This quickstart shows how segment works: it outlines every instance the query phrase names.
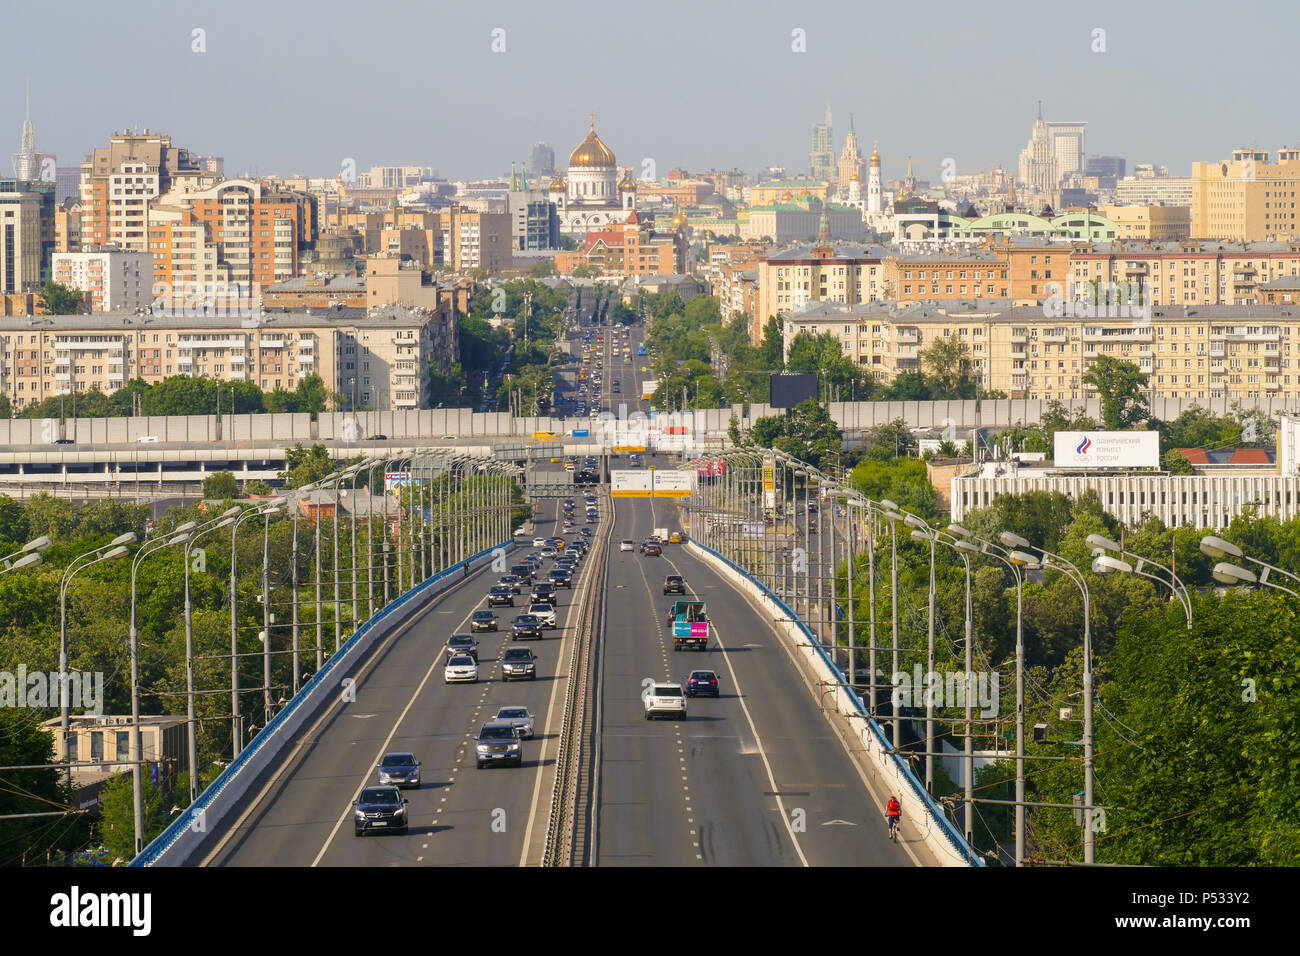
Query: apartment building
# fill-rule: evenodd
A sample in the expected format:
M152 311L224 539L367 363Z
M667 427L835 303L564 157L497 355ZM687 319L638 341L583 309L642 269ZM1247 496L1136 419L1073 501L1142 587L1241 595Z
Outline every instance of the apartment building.
M887 287L885 251L882 247L854 244L799 245L767 256L758 263L758 321L750 324L751 342L756 346L761 343L763 325L769 316L782 312L799 312L819 302L831 302L848 305L884 300L892 294Z
M42 284L42 219L43 197L25 184L14 180L0 180L0 296L40 291Z
M252 381L264 390L293 389L303 377L317 373L331 390L345 396L344 407L379 409L420 408L425 399L431 366L447 371L456 355L455 315L392 306L378 309L335 309L323 314L299 313L263 314L253 320L230 315L164 316L120 312L53 318L0 318L0 387L17 410L50 397L97 390L110 393L136 377L154 384L177 374L231 381Z
M1078 290L1091 283L1142 283L1149 301L1157 305L1247 305L1265 302L1263 287L1276 280L1300 275L1300 239L1288 242L1264 242L1238 243L1185 240L1180 242L1112 243L1075 247L1070 254L1071 281Z
M588 265L607 275L671 275L685 272L686 240L681 231L654 232L653 222L647 223L633 210L624 222L586 233L582 251L558 252L555 257L555 268L559 274L571 274L578 265Z
M75 197L70 197L59 204L55 211L54 220L54 253L77 252L81 250L81 222L82 206L80 200Z
M1279 150L1277 162L1270 162L1270 151L1251 147L1234 150L1230 161L1192 163L1191 234L1193 238L1218 239L1236 241L1282 240L1300 236L1300 211L1297 207L1297 193L1300 189L1300 148L1284 147Z
M176 188L207 187L217 182L221 176L204 170L188 150L173 146L171 137L144 129L142 133L113 133L108 147L98 147L83 161L81 169L82 232L86 243L92 245L115 245L123 249L149 251L149 230L152 200Z
M1300 400L1300 306L1274 305L1173 307L1073 306L1064 312L1044 306L1019 306L1008 300L969 300L905 305L891 302L849 305L826 302L801 312L782 310L786 348L798 332L831 333L840 339L844 354L870 369L877 381L890 382L899 371L918 369L921 352L935 340L954 336L967 343L976 377L985 391L1000 391L1013 399L1061 400L1095 398L1096 390L1082 382L1083 376L1101 354L1136 364L1147 375L1150 398L1251 400L1273 395Z
M53 258L53 278L55 282L82 292L85 304L89 312L133 311L148 307L154 302L152 257L149 253L121 250L111 247L96 247L86 251L56 253Z
M1193 183L1190 177L1127 177L1119 180L1114 191L1115 202L1122 205L1158 205L1191 207L1193 196Z
M1008 256L1005 250L967 249L947 253L889 255L884 260L884 275L889 298L903 304L941 299L973 297L1007 298L1012 292ZM1035 250L1033 272L1038 275L1052 270L1052 262L1040 266L1037 261L1041 256ZM1065 269L1069 253L1058 247L1054 252ZM1050 260L1053 256L1053 251L1044 251L1041 257ZM1023 271L1026 278L1031 272L1027 265ZM1023 291L1027 294L1030 284Z
M1103 204L1097 208L1098 214L1115 223L1118 231L1115 238L1125 240L1187 240L1191 234L1191 206L1127 205Z

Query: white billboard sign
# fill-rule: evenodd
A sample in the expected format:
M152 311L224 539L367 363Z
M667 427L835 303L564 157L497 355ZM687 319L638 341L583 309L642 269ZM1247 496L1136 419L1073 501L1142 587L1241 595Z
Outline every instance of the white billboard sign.
M694 472L678 470L661 470L657 469L649 473L653 475L653 492L654 496L677 497L690 497Z
M654 471L638 470L610 470L611 493L612 497L649 497L651 493Z
M1059 468L1159 468L1159 433L1155 431L1096 431L1080 432L1054 432L1054 465Z

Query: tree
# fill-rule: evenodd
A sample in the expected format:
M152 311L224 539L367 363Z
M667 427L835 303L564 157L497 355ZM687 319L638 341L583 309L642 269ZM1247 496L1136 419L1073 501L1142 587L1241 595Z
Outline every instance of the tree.
M978 386L973 374L969 348L959 336L937 337L920 355L922 367L931 386L933 400L957 400L977 398Z
M330 458L327 448L322 444L315 444L309 449L304 449L301 443L297 443L294 447L286 450L286 471L280 475L286 488L290 489L315 482L329 474L335 469L335 462ZM248 490L252 493L251 483Z
M205 477L203 483L203 496L207 499L218 499L222 500L237 498L239 494L238 483L231 471L219 471Z
M831 461L842 446L842 433L825 408L812 399L807 399L795 407L788 415L758 418L751 429L750 442L761 447L778 449L822 469Z
M1101 400L1103 424L1109 430L1125 430L1140 426L1148 421L1150 414L1148 399L1144 393L1149 379L1136 364L1116 359L1107 355L1100 355L1083 377L1083 382L1096 388Z
M82 308L83 296L81 292L56 282L50 281L45 284L40 294L41 303L49 314L58 316L79 314Z
M902 418L869 428L864 436L865 455L878 461L909 456L917 447L917 442Z
M249 495L255 497L268 497L273 494L273 490L269 484L262 480L252 480L247 482L246 489Z
M1195 475L1195 469L1191 462L1175 447L1171 447L1164 454L1162 461L1164 469L1173 475Z

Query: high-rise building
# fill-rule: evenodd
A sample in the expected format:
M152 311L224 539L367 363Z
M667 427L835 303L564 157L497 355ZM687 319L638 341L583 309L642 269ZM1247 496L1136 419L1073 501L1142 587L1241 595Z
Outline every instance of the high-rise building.
M1105 189L1114 189L1118 181L1125 176L1126 163L1124 158L1113 156L1103 156L1094 154L1085 161L1084 171L1086 175L1098 177L1100 188Z
M833 147L833 133L831 111L828 103L824 123L814 124L810 157L811 179L832 181L835 177L835 159Z
M83 161L81 169L81 196L83 203L83 241L88 245L114 244L121 248L148 252L151 201L181 185L203 188L214 184L219 177L203 171L187 150L172 146L171 137L145 130L141 133L113 133L108 147L98 147Z
M1038 115L1029 142L1020 155L1018 178L1021 184L1041 194L1050 194L1056 187L1059 177L1057 173L1057 159L1051 135L1043 118L1040 103Z
M550 176L555 168L555 157L554 150L550 144L545 142L537 142L532 148L527 169L529 176L541 177Z
M866 177L866 166L860 151L854 125L852 112L850 118L850 126L843 149L838 162L838 172L837 184L842 195L847 194L851 182L856 177L859 182Z
M1085 162L1085 132L1086 122L1073 122L1053 121L1046 124L1051 141L1056 163L1056 174L1057 180L1054 187L1071 174L1084 172Z
M88 312L124 311L129 312L148 307L153 303L153 256L148 253L118 250L114 248L99 248L82 252L56 253L53 258L53 280L67 287L81 291Z
M1271 239L1284 240L1300 235L1300 219L1297 215L1296 193L1300 188L1300 148L1282 147L1278 152L1278 161L1271 164L1269 151L1256 148L1234 149L1231 161L1192 163L1192 237L1244 241Z
M5 295L39 291L43 283L42 270L42 217L43 197L30 188L31 183L12 180L0 180L0 295Z

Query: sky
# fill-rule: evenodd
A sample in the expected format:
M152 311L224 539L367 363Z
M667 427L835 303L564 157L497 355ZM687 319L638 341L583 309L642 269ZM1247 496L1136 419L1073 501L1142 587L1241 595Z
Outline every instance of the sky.
M0 61L0 176L22 134L24 81L30 79L37 148L71 166L126 127L167 132L177 146L226 159L226 174L335 176L347 158L361 171L375 164L420 164L453 179L501 176L538 141L550 142L560 165L587 133L589 112L618 161L661 178L673 167L807 170L812 128L831 104L837 156L852 112L864 156L878 139L886 178L901 177L911 154L918 178L938 182L945 158L963 172L1000 164L1015 172L1041 100L1046 120L1087 121L1086 152L1167 165L1173 175L1188 175L1192 160L1224 160L1239 145L1300 145L1300 124L1291 108L1300 4L1131 2L877 3L864 0L694 0L447 3L435 0L169 2L53 0L9 8L4 20L12 54Z

